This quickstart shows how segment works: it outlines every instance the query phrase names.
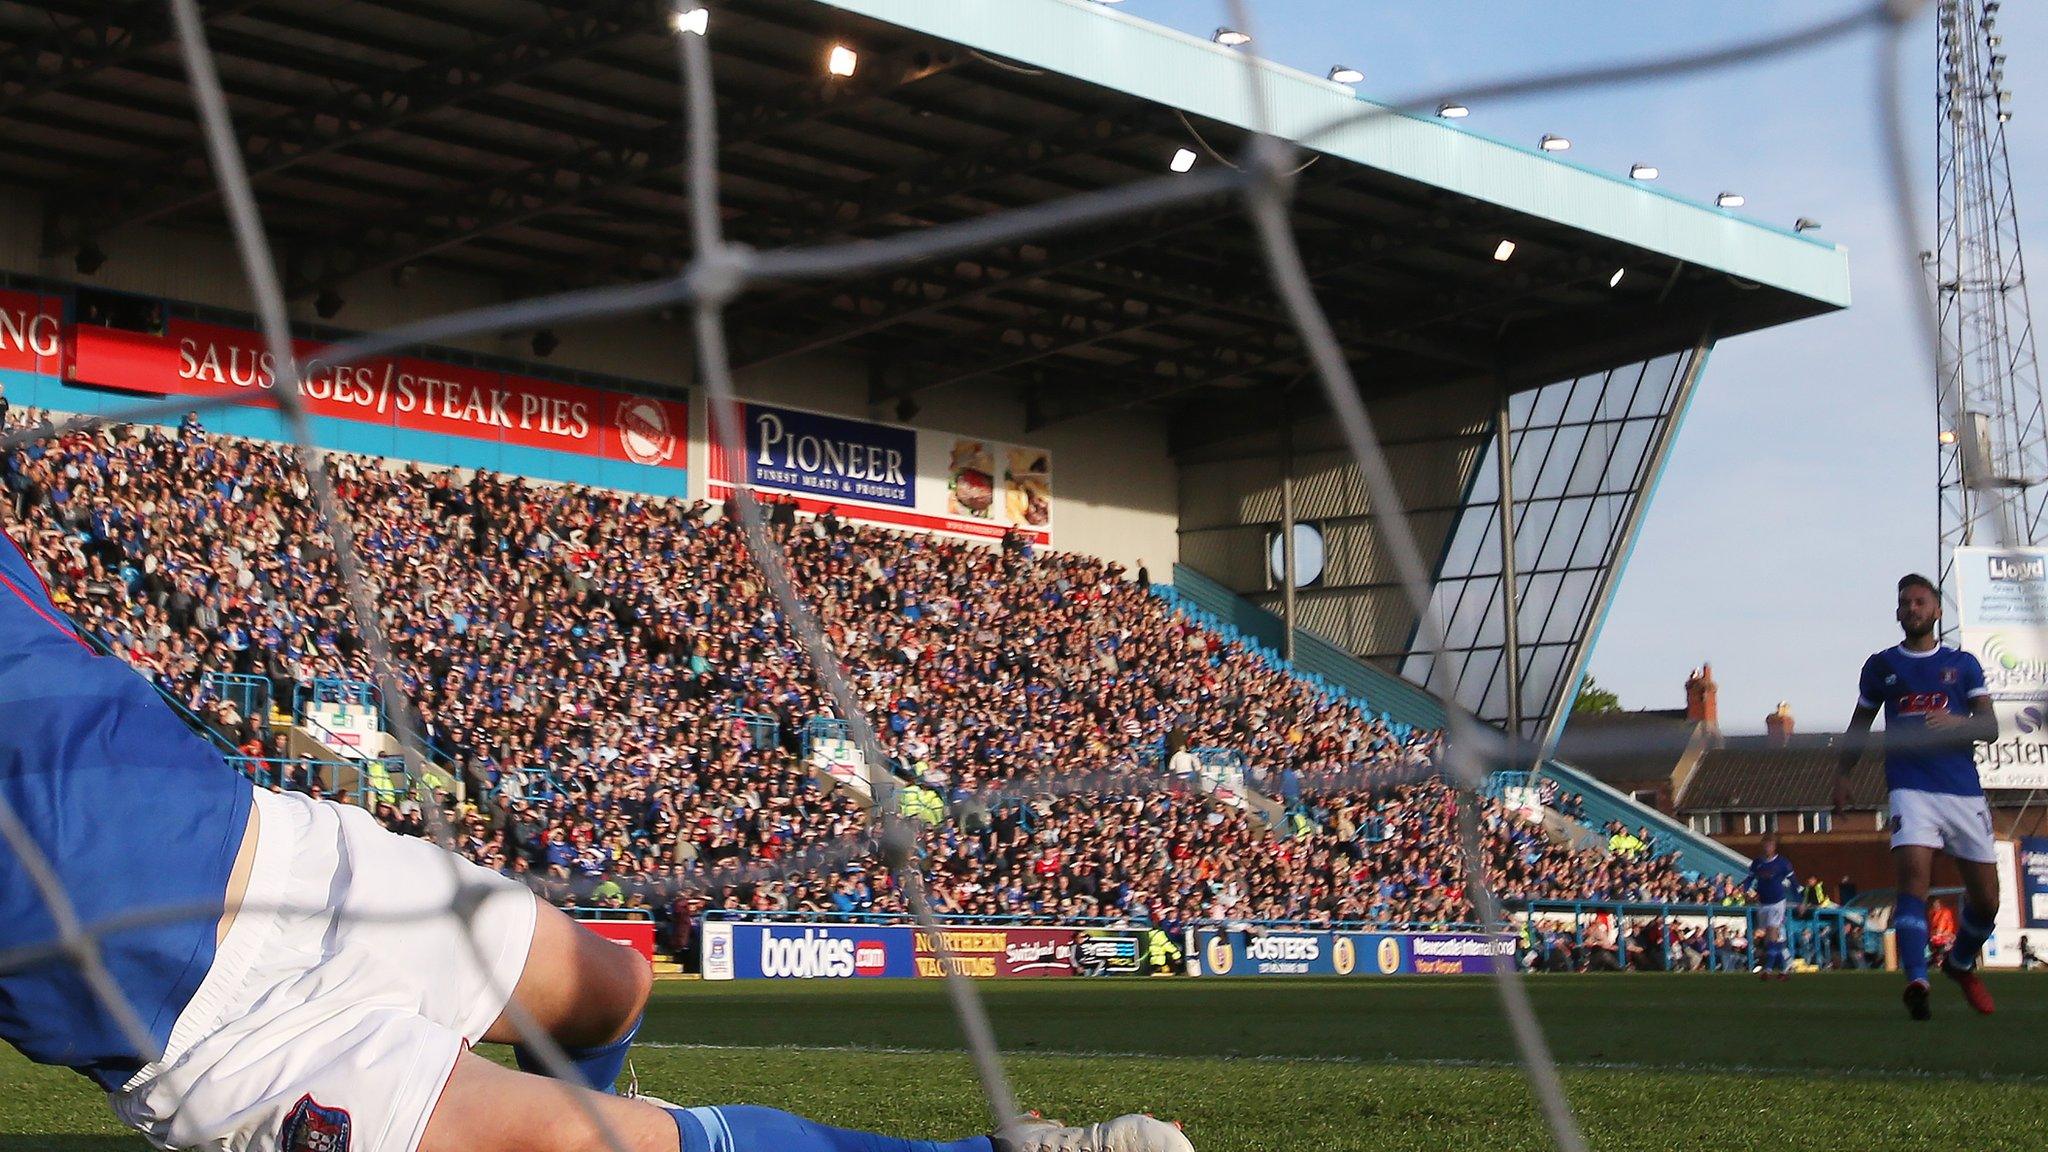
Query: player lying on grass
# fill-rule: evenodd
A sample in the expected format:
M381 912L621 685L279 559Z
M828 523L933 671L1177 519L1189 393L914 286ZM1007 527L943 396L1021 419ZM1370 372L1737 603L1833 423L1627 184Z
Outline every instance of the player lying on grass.
M1849 778L1880 709L1886 720L1885 772L1897 890L1893 919L1899 959L1909 981L1902 997L1913 1020L1929 1019L1927 894L1936 850L1954 858L1968 894L1955 942L1943 960L1941 971L1955 981L1977 1013L1992 1013L1994 1000L1974 970L1980 952L1993 931L1999 900L1991 817L1975 765L1974 744L1998 739L1998 724L1980 663L1973 655L1939 644L1935 629L1941 615L1940 593L1926 577L1911 573L1898 581L1896 617L1905 637L1900 644L1872 655L1862 667L1858 699L1843 743L1835 801L1837 812L1848 804Z
M206 914L104 936L99 953L162 1056L146 1064L68 956L0 974L0 1035L34 1061L76 1068L104 1088L118 1117L160 1147L259 1152L562 1152L604 1149L594 1111L631 1152L1192 1152L1177 1127L1140 1115L1078 1129L1021 1117L994 1135L937 1143L835 1129L762 1106L677 1108L657 1100L611 1096L652 983L641 957L591 934L517 884L422 842L386 832L363 810L254 788L179 720L141 676L79 640L14 542L0 533L0 796L25 826L87 925L152 909L202 907ZM54 942L60 932L24 861L0 843L0 952ZM469 1051L478 1040L517 1044L508 996L568 1052L584 1084L574 1086L498 1065ZM486 892L466 927L448 911L458 890ZM538 1067L532 1053L515 1047L521 1069Z

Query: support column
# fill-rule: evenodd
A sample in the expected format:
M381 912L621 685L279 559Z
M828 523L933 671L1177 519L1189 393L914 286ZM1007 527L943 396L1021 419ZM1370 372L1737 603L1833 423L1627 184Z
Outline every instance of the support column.
M1519 601L1516 562L1516 533L1509 398L1504 389L1497 403L1495 448L1498 476L1497 518L1499 525L1504 649L1503 656L1503 673L1506 677L1506 731L1514 740L1522 737L1523 718L1521 672L1519 645Z
M1296 518L1294 502L1294 418L1291 388L1283 397L1281 438L1282 450L1281 508L1283 657L1291 665L1295 658L1296 612Z

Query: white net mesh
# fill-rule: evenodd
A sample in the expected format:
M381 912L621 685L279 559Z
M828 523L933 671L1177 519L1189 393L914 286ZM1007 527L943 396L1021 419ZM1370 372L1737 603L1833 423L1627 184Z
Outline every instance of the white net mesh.
M1366 108L1286 142L1262 135L1223 165L856 244L760 251L729 242L721 235L711 54L702 35L674 34L688 136L686 173L692 258L680 274L664 279L564 293L421 320L322 349L316 359L333 366L425 345L664 308L692 309L699 378L709 396L716 450L727 455L746 547L816 678L819 696L847 726L871 773L873 827L734 875L767 879L874 855L894 871L910 909L940 952L946 983L996 1124L1019 1114L993 1033L972 982L949 962L917 860L916 831L892 800L898 785L859 692L744 480L744 443L721 318L728 304L764 281L828 281L1108 223L1124 217L1225 194L1238 198L1261 243L1266 273L1303 341L1373 507L1396 512L1380 521L1405 599L1420 619L1419 648L1441 650L1444 630L1431 605L1430 576L1352 372L1316 297L1289 224L1290 181L1303 167L1300 150L1370 118L1435 109L1438 93ZM336 492L327 453L315 441L300 394L284 295L195 0L168 3L212 165L277 374L274 399L290 432L298 466L333 549L350 611L413 781L431 778L404 670L394 653L356 537L364 527ZM1914 200L1904 136L1898 45L1925 7L1910 0L1883 0L1784 34L1690 54L1459 86L1460 101L1500 100L1700 74L1866 34L1881 78L1883 125L1903 277L1918 277ZM75 966L137 1052L154 1058L154 1041L98 955L100 938L136 924L214 915L214 909L164 908L113 923L82 924L35 836L0 798L0 837L23 864L60 933L54 942L0 954L0 973L60 959ZM1488 885L1476 794L1489 767L1536 755L1453 710L1438 761L1460 796L1459 846L1477 921L1499 926L1503 914ZM1519 1057L1556 1146L1575 1152L1585 1146L1523 987L1508 960L1497 957L1493 976ZM162 419L242 402L226 395L141 403L115 412L66 418L0 436L0 449L107 425ZM1002 785L1012 796L1091 791L1103 780L1069 765L1060 772L1024 772ZM524 1040L560 1079L577 1078L560 1048L499 989ZM454 869L457 832L431 797L419 807ZM488 891L462 887L445 914L469 922ZM1253 13L1239 0L1231 5L1235 26L1249 30ZM1149 786L1134 778L1117 781L1117 791L1130 794ZM1247 63L1247 89L1260 100L1255 66ZM678 19L703 6L684 1Z

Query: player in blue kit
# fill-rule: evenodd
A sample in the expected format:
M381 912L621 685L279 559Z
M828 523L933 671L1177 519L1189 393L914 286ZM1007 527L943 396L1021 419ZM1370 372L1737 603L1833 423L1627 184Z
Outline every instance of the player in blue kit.
M1788 902L1797 878L1789 862L1779 854L1779 843L1776 835L1766 835L1761 842L1759 856L1752 861L1746 882L1754 894L1758 910L1758 919L1765 936L1764 958L1758 974L1763 978L1789 979L1789 954L1786 946L1785 921Z
M1998 739L1998 725L1981 667L1974 655L1941 645L1935 635L1942 608L1938 589L1926 577L1911 573L1898 581L1896 618L1905 636L1901 644L1872 655L1862 667L1857 703L1842 747L1835 801L1838 810L1847 805L1849 778L1880 710L1886 719L1885 772L1897 885L1893 922L1900 961L1909 981L1902 997L1913 1020L1929 1019L1927 895L1936 850L1953 857L1963 879L1967 897L1956 939L1941 966L1978 1013L1991 1014L1995 1004L1975 970L1980 952L1993 931L1999 900L1990 812L1979 781L1973 745Z
M773 1109L749 1106L679 1108L651 1098L611 1096L650 991L651 973L638 955L591 934L517 884L424 842L390 834L361 809L256 789L180 721L140 675L82 642L13 541L0 532L0 791L87 926L168 907L197 913L103 935L98 954L152 1039L154 1060L138 1053L67 954L0 974L0 1036L34 1061L77 1069L104 1089L117 1116L159 1147L244 1152L564 1152L605 1149L593 1110L631 1152L1192 1152L1177 1126L1137 1115L1079 1128L1021 1116L994 1135L937 1143L831 1128ZM0 841L0 955L58 941L58 922L25 862ZM516 1042L506 1011L513 1001L567 1051L583 1083L573 1085L506 1068L469 1051L477 1041ZM458 891L482 894L466 928L449 910ZM516 1048L522 1070L538 1066L533 1054Z

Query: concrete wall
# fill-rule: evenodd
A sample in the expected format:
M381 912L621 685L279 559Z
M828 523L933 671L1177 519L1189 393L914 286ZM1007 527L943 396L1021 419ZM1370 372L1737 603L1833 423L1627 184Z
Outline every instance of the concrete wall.
M1320 586L1300 591L1297 608L1301 626L1356 654L1388 660L1402 653L1415 621L1395 583L1397 576L1380 517L1347 451L1326 419L1295 426L1293 466L1296 520L1320 524L1328 557ZM1267 548L1282 519L1283 450L1276 431L1251 435L1238 444L1191 455L1182 462L1180 512L1182 561L1277 612L1281 588L1268 574ZM1491 383L1476 382L1460 388L1379 401L1370 405L1426 569L1433 571L1489 430L1496 399Z

